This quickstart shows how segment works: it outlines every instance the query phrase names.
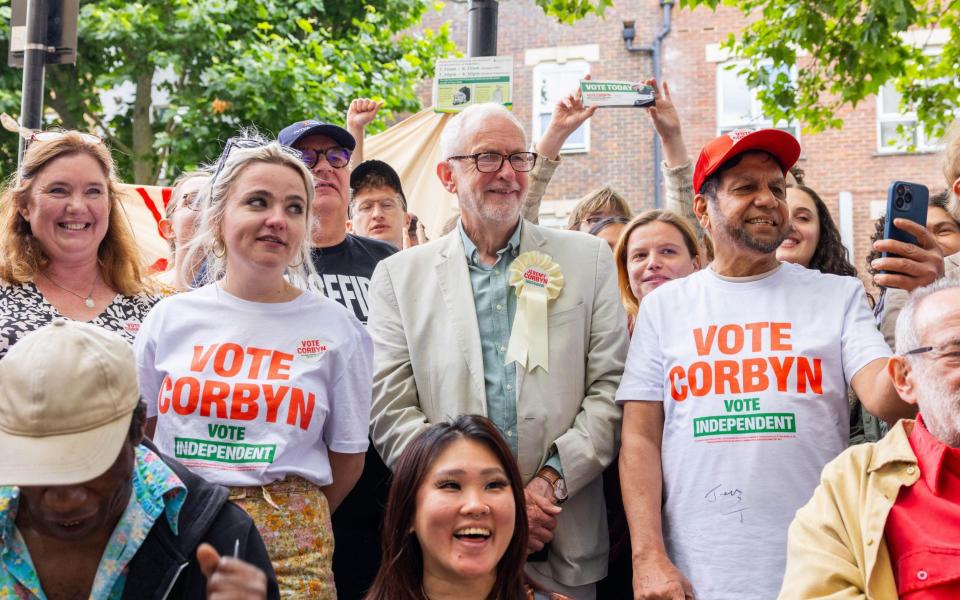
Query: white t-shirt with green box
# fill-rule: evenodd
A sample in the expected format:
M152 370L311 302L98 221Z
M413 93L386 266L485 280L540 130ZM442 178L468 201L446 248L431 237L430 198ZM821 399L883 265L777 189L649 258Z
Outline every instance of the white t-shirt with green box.
M890 351L876 327L861 283L856 278L828 275L793 264L783 264L764 278L748 281L727 281L709 268L663 286L642 300L622 381L616 397L618 403L634 400L663 402L665 418L661 453L664 489L663 524L665 542L671 559L694 586L696 597L714 600L776 598L785 566L787 529L797 509L806 503L817 485L822 467L846 448L849 428L848 386L854 375L871 361L889 356Z
M264 485L294 474L323 487L333 481L327 452L362 453L367 450L372 390L372 342L364 327L344 306L309 291L286 303L247 302L224 291L217 283L196 290L166 298L156 305L143 323L135 343L141 392L148 405L148 415L158 418L154 442L160 450L212 482L229 486Z

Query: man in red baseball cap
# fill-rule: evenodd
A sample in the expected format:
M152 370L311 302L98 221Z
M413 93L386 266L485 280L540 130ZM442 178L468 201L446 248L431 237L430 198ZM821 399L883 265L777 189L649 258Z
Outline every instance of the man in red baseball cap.
M870 412L890 422L913 415L913 409L900 399L885 370L890 351L875 326L861 282L855 278L834 276L777 260L775 252L790 229L785 174L801 154L798 142L786 131L730 131L705 145L694 171L694 212L716 247L711 267L665 284L643 299L617 400L624 408L620 470L633 547L636 597L773 598L778 595L785 567L786 534L791 519L817 486L822 467L847 447L849 415L847 396L850 385Z
M709 142L702 150L696 165L694 175L694 192L699 193L705 180L728 162L749 151L765 151L778 162L784 177L800 156L800 145L794 137L786 132L774 129L755 130L755 131L739 129L724 134Z

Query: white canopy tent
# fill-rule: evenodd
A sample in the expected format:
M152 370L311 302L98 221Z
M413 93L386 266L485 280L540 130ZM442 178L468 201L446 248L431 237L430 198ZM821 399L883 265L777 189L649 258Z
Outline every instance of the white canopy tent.
M439 237L443 225L458 212L456 196L443 189L436 172L436 166L440 159L439 148L439 139L444 126L453 115L434 112L433 108L427 108L400 122L381 133L366 139L364 143L364 158L381 160L391 165L399 174L408 203L408 210L418 216L425 226L430 240Z

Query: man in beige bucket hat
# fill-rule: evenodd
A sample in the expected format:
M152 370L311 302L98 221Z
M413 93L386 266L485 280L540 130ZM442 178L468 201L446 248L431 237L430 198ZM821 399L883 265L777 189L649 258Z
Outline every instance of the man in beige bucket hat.
M86 323L59 320L22 338L0 362L0 597L33 598L89 597L96 598L278 598L277 583L262 541L248 515L226 500L227 491L204 481L156 451L144 440L145 406L139 396L133 352L128 343L116 334Z

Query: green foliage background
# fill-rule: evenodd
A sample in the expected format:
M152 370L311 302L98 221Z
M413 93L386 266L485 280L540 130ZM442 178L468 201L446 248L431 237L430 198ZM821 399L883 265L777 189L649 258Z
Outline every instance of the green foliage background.
M960 102L960 0L725 0L680 0L681 6L687 8L728 6L738 9L750 19L741 32L730 35L723 45L735 55L748 59L752 63L746 70L749 85L756 88L766 114L777 121L800 120L809 132L841 127L843 121L835 115L842 106L854 107L876 94L887 82L892 82L903 97L902 111L913 110L931 138L938 138L951 121ZM932 34L936 29L947 32L946 43L934 45ZM796 66L797 78L794 82L785 73ZM763 68L765 60L773 63L773 69ZM906 32L914 37L915 41L908 40Z
M151 184L161 176L168 181L182 171L216 158L224 141L242 127L252 125L272 134L295 120L314 116L342 123L350 101L358 96L386 100L381 116L370 128L375 132L397 113L420 109L415 87L423 78L431 76L435 59L456 52L446 28L403 34L419 23L424 11L439 8L426 0L140 0L81 0L77 65L48 65L46 73L46 106L50 116L45 126L91 129L104 134L118 162L121 179ZM0 0L0 57L0 111L19 115L21 70L6 66L9 38L10 0ZM123 104L107 122L101 95L127 82L141 83L141 91L155 85L169 96L164 107L154 106L144 94ZM6 175L15 169L17 141L15 134L0 130L0 170ZM160 80L160 71L173 73L172 81Z
M314 116L342 122L351 98L370 97L387 101L381 117L369 128L375 132L397 113L418 110L417 83L432 75L434 60L456 53L447 26L415 32L425 11L443 6L428 0L80 0L78 64L47 66L46 89L47 125L97 130L104 135L114 151L122 179L144 183L173 179L179 172L215 158L224 141L242 127L254 125L271 134L295 120ZM960 0L679 0L682 8L731 6L745 14L745 29L730 35L724 45L736 55L748 59L747 82L758 89L765 113L777 121L799 120L809 132L843 125L836 112L872 97L890 80L903 95L904 109L914 110L932 138L940 135L960 103ZM602 15L615 0L534 0L545 13L567 24L591 14ZM163 107L154 106L145 92L114 110L104 111L103 93L134 82L143 91L155 85L169 96ZM21 71L5 65L0 63L0 111L19 114ZM904 39L903 32L927 32L945 30L948 38L936 54ZM16 135L0 130L0 175L15 169ZM9 39L10 0L0 0L0 57L6 57ZM784 73L797 66L798 77L794 81ZM160 79L160 73L173 73L173 80Z

